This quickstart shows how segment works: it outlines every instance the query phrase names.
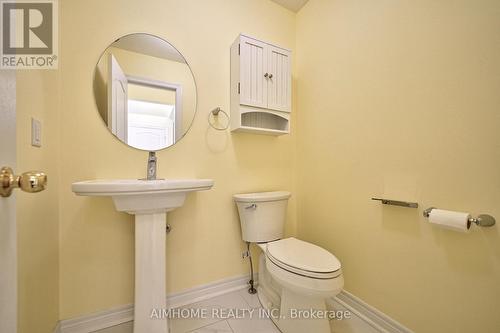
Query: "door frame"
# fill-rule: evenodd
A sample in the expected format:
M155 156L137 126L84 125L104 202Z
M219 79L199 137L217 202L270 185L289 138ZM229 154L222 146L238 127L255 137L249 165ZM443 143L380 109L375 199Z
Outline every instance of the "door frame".
M16 195L14 191L10 197L0 197L0 307L0 332L5 333L17 333L17 237L16 214ZM16 72L13 70L0 70L0 166L6 166L11 167L15 172L16 164Z

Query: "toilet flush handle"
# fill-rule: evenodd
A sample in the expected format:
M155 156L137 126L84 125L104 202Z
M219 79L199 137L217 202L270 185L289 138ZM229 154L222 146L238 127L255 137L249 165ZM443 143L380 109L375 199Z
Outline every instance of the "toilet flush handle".
M257 204L253 203L250 205L245 207L245 209L255 209L257 208Z

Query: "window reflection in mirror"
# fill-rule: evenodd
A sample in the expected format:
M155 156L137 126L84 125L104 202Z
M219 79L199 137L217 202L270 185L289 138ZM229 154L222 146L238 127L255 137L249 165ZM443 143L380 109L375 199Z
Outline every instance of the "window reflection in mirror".
M109 130L121 141L135 148L152 151L159 150L175 144L188 130L194 117L196 109L196 88L191 70L180 53L167 42L157 37L145 34L132 34L119 39L106 49L97 64L94 82L94 92L99 112Z

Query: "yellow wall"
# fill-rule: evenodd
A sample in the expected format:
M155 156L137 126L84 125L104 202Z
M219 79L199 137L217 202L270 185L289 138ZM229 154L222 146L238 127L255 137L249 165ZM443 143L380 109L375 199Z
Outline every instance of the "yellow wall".
M20 332L50 332L57 321L133 302L134 217L116 212L110 199L78 197L71 192L71 182L88 179L144 177L147 153L124 146L110 134L100 119L94 103L92 86L93 70L103 49L116 38L132 32L150 32L168 40L181 51L192 67L198 86L198 114L188 135L173 147L159 153L159 175L168 178L194 177L215 179L214 189L189 196L184 207L168 215L174 230L167 237L167 285L169 293L248 272L248 263L241 259L242 245L237 211L230 195L239 192L281 189L292 190L286 231L333 251L343 263L346 289L418 332L470 332L480 325L483 332L492 332L500 326L499 309L500 246L498 228L475 230L466 236L427 225L420 209L431 206L500 216L499 132L500 38L499 4L495 1L368 1L312 0L296 15L266 0L161 1L137 2L60 0L60 72L34 71L18 73L18 171L41 169L49 173L49 190L36 195L18 194L19 254L19 302ZM217 105L229 111L229 47L240 31L292 49L296 63L294 107L291 136L276 137L220 132L208 128L207 113ZM420 210L381 206L369 198L380 195L419 201ZM33 115L43 121L44 146L39 149L29 146L29 118Z
M189 134L173 147L158 153L159 176L168 178L195 177L215 179L215 186L212 190L190 195L183 208L170 213L168 219L174 229L167 237L167 286L170 293L213 281L248 273L248 263L241 259L242 244L238 217L231 195L240 192L280 189L294 190L294 135L275 137L214 131L207 124L208 112L218 105L229 112L229 47L239 33L244 32L292 49L295 44L295 15L267 0L209 1L188 0L178 1L129 1L126 6L120 1L61 1L60 50L61 85L60 132L60 290L61 320L133 302L134 229L132 216L115 212L111 199L78 197L71 192L71 182L99 178L139 178L145 176L147 153L127 147L112 136L102 122L95 107L92 88L93 70L102 52L116 37L133 32L148 32L166 39L182 52L193 70L198 87L198 113ZM288 233L293 233L295 220L295 197L289 207Z
M52 332L59 317L59 275L58 206L58 192L59 188L58 177L59 122L58 117L58 71L17 71L16 107L17 117L17 173L33 170L45 171L48 176L48 187L45 191L34 194L25 193L18 190L17 195L18 265L18 333ZM31 116L42 122L42 148L36 148L31 146Z
M297 16L297 41L296 45L298 118L298 210L299 236L333 251L343 263L346 289L418 332L496 332L500 326L500 239L498 225L491 229L474 228L468 235L443 230L431 225L421 216L422 208L433 206L454 210L493 214L500 220L500 132L498 128L500 124L500 2L492 0L468 1L389 1L310 0ZM418 210L383 206L370 200L373 195L417 200L421 206Z

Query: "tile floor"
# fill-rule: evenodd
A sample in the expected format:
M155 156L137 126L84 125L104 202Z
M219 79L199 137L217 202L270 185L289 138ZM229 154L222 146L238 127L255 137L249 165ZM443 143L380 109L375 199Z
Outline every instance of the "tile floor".
M247 315L242 318L234 319L236 318L225 319L208 317L201 319L196 318L184 319L169 319L170 333L279 333L280 332L270 319L261 319L256 316L250 317ZM242 289L183 307L187 309L207 309L208 313L212 314L212 309L255 309L257 312L261 307L257 296L248 294L246 289ZM353 314L350 319L338 320L332 321L333 333L377 333L378 331ZM94 333L133 333L133 327L132 322L128 322L123 324L97 331ZM334 310L346 310L339 305L336 305Z

